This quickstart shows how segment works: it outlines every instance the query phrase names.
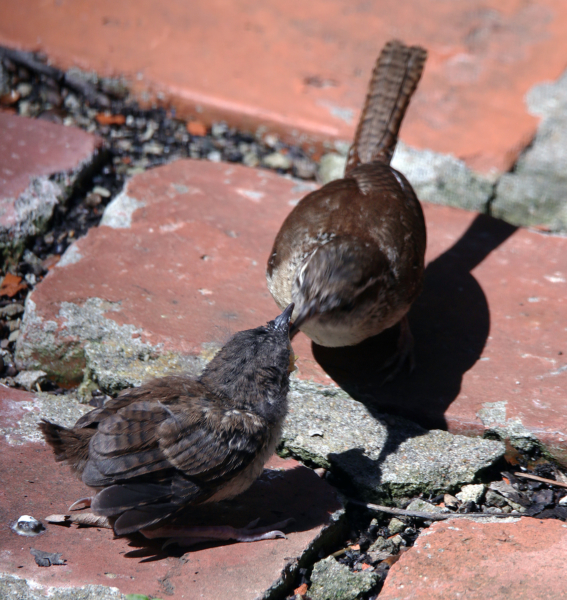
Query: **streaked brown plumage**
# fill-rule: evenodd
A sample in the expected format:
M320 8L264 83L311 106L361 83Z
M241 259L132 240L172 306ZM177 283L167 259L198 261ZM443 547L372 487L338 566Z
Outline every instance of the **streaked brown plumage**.
M287 409L290 357L289 324L294 305L290 305L279 317L262 327L237 333L211 361L199 379L182 376L172 376L153 380L137 388L125 390L119 396L85 415L70 430L43 420L40 426L46 440L52 446L57 461L66 461L85 484L98 490L90 504L94 514L115 519L114 530L120 536L156 526L185 508L207 502L215 502L235 496L249 487L261 473L264 465L275 449Z
M267 278L269 290L280 308L294 301L294 325L320 345L333 347L354 345L402 321L403 342L412 340L405 317L411 305L422 290L426 233L422 209L408 180L389 165L396 145L399 128L410 99L419 81L426 58L426 51L418 46L408 47L398 41L389 41L381 52L374 70L364 108L349 155L344 178L330 183L302 199L285 220L276 238L267 266ZM407 356L407 349L402 349L401 361Z

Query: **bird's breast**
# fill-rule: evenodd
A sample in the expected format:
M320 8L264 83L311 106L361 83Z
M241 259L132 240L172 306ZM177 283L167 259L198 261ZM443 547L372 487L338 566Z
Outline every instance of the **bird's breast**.
M260 450L252 462L243 470L207 500L207 503L220 501L232 498L246 491L256 480L263 472L265 463L273 454L281 436L281 432L282 424L280 423L272 429L265 444Z

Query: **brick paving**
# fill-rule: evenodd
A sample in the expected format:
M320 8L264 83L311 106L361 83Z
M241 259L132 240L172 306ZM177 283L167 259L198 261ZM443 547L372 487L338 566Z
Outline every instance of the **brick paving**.
M391 0L352 4L347 0L331 3L320 0L308 3L292 0L283 7L277 0L255 1L197 0L189 4L167 1L158 4L133 0L119 2L82 0L68 4L52 0L38 4L32 0L4 0L0 28L0 43L26 49L41 49L62 67L76 66L105 75L125 75L143 93L172 99L182 113L196 115L206 121L221 117L241 126L267 125L269 129L302 138L351 140L372 65L382 45L393 36L426 46L430 56L422 83L407 115L401 136L408 144L456 156L478 171L507 170L534 134L539 121L525 110L524 95L538 82L556 80L565 68L567 7L562 0L539 0L526 4L517 0L480 2L476 0L442 3L431 0L420 0L409 5Z
M489 175L509 169L535 134L539 120L526 109L525 96L539 83L557 80L565 68L567 6L559 0L442 3L420 0L410 6L394 2L287 3L285 10L275 0L204 3L74 2L5 0L0 21L0 44L45 52L59 66L94 70L103 75L125 75L140 98L171 100L178 113L208 123L219 117L244 128L265 128L297 142L351 140L373 61L384 42L392 36L428 47L429 59L423 80L409 111L400 137L410 146L456 156L476 171ZM294 202L308 191L308 185L239 166L181 161L134 177L108 225L91 230L32 293L19 346L20 359L78 384L85 364L82 345L92 359L96 343L107 353L125 340L166 356L167 368L177 368L176 357L205 358L233 332L271 319L277 311L264 285L264 265L276 231ZM411 312L418 369L382 389L373 378L372 347L342 354L313 348L303 335L297 337L298 376L328 385L354 376L363 384L360 399L428 425L474 435L487 432L544 444L554 457L567 464L567 418L564 410L567 239L519 229L473 213L425 204L429 245L426 289ZM26 512L41 519L84 494L84 486L53 460L46 446L29 439L31 416L48 408L36 395L0 387L1 462L0 519L0 569L48 587L93 584L118 587L122 592L181 598L256 597L278 580L286 563L303 552L339 504L331 488L299 463L274 458L280 476L259 482L240 502L251 510L264 500L264 509L298 514L298 524L286 540L212 547L179 558L169 555L151 561L126 539L112 539L111 531L50 526L39 538L18 538L5 525ZM551 520L523 519L515 523L446 522L434 524L392 568L380 598L451 598L466 592L467 598L562 598L567 525ZM70 172L92 156L100 141L77 130L0 113L0 149L3 223L10 228L10 202L25 190L30 178ZM38 569L28 548L62 552L66 566ZM47 362L32 350L48 333L52 351ZM96 337L107 325L116 337Z
M97 317L121 327L127 339L136 338L167 355L200 356L212 346L222 345L230 333L255 326L274 317L278 310L265 288L265 265L276 233L291 205L302 193L295 182L277 175L240 166L183 160L135 176L107 215L116 214L75 244L31 296L35 312L26 317L18 345L21 364L54 373L59 379L81 378L85 359L51 362L55 347L59 356L76 356L76 344L102 343L108 354L116 339L84 325ZM410 313L416 344L417 370L410 376L404 374L385 387L374 377L382 348L365 345L354 351L313 348L303 333L293 343L298 359L298 377L331 384L329 375L346 386L354 380L364 389L361 398L384 410L457 433L480 434L490 428L503 436L534 436L560 459L567 460L567 416L563 407L567 373L562 367L565 337L557 334L564 326L567 279L567 239L517 229L495 220L456 209L424 204L429 241L425 290ZM94 312L94 298L106 303ZM148 375L154 375L151 361L147 362ZM381 343L392 342L385 334Z

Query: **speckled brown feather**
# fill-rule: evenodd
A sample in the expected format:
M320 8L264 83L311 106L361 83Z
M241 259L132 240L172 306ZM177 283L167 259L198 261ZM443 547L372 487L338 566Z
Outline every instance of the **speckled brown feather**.
M403 318L422 289L426 238L425 223L421 207L411 186L405 177L389 165L403 116L421 75L427 52L419 47L408 47L396 40L386 44L377 62L370 84L367 98L347 164L347 173L343 179L331 182L302 199L285 220L276 238L267 266L268 287L280 308L292 301L297 305L293 316L300 328L316 342L326 346L353 345L394 325Z
M427 56L426 50L418 46L408 47L398 40L392 40L385 45L376 63L369 86L367 97L348 158L345 175L349 175L351 171L359 165L377 161L389 164L396 146L399 130L410 100L420 79Z
M186 376L171 376L151 381L138 388L127 390L101 408L84 415L70 430L43 420L39 427L56 454L56 460L68 462L88 486L100 490L90 504L94 514L117 518L114 527L117 534L130 533L155 524L171 516L184 506L231 497L243 491L258 477L278 441L282 422L287 410L288 370L290 351L288 332L292 306L282 316L266 326L236 334L210 363L199 380Z

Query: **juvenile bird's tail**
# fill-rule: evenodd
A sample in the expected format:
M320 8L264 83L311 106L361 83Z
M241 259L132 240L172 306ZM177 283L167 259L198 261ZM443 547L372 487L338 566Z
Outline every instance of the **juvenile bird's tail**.
M411 97L415 90L420 79L427 56L427 51L419 46L409 47L397 40L392 40L385 45L376 63L369 86L367 97L356 132L355 138L350 150L346 168L346 175L359 164L377 161L389 164L396 146L399 129Z
M69 429L45 420L43 420L39 423L39 427L43 434L45 440L52 448L57 462L61 462L66 461L76 473L81 474L85 466L88 459L88 448L90 439L96 430L90 429Z

